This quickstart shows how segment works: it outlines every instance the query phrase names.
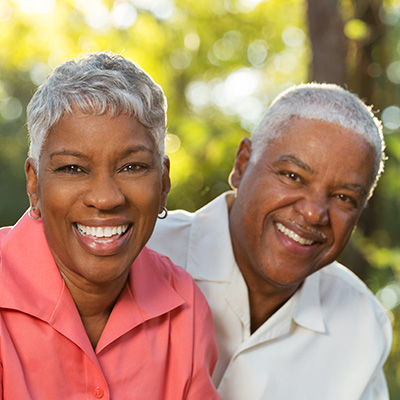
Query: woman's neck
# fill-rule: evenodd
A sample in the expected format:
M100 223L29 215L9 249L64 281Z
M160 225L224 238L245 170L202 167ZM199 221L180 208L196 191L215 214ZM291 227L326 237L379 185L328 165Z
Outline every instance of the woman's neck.
M67 287L74 301L77 308L87 334L93 347L96 348L97 344L106 325L110 315L117 300L127 281L127 276L117 282L102 284L96 284L84 282L82 280L69 277L60 271Z

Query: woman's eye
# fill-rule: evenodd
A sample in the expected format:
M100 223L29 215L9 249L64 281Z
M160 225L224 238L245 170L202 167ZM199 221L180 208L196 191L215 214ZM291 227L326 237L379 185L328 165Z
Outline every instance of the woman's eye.
M122 168L122 171L125 172L135 173L136 172L142 172L147 170L148 169L147 166L141 164L137 164L135 163L133 164L129 164Z

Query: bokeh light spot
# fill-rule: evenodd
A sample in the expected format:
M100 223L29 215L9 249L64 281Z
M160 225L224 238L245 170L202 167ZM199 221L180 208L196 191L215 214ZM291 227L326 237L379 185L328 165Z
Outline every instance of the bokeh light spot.
M132 26L135 22L137 18L137 12L136 8L132 5L124 2L125 3L119 3L115 4L111 12L113 24L116 28L121 29L126 29Z
M166 153L168 154L172 154L178 151L181 146L181 142L179 137L177 135L169 133L169 134L166 135L165 141Z
M382 303L385 307L391 310L400 304L400 288L398 284L396 283L390 283L392 284L387 285L376 294L377 297Z
M54 9L56 2L56 0L16 0L16 2L22 11L27 14L47 14L51 13Z
M180 50L176 50L171 54L169 59L171 64L174 69L179 70L183 70L190 66L191 60L191 55L189 54L185 51Z
M398 129L400 126L400 108L397 106L390 106L386 108L385 108L382 113L382 120L383 124L387 129L394 130Z
M303 45L304 42L306 37L305 33L299 28L291 26L288 26L283 30L282 34L282 38L285 44L290 47L297 47Z
M51 70L49 66L47 64L43 63L38 63L33 65L29 72L30 78L33 83L37 86L38 86L43 83L47 76L50 74Z
M387 69L386 72L389 79L391 81L396 84L399 84L400 82L400 61L395 61L390 64Z
M12 17L13 11L11 7L8 3L3 1L3 2L0 3L0 22L6 22Z
M15 120L21 116L22 112L22 107L21 103L17 98L13 97L10 97L5 99L0 102L0 113L3 118L10 121Z
M199 48L200 44L200 40L199 36L195 33L190 33L186 35L184 39L184 44L187 49L192 50L196 50Z
M248 58L250 62L253 66L259 66L265 62L268 52L267 47L267 43L263 40L256 40L249 45L247 53Z

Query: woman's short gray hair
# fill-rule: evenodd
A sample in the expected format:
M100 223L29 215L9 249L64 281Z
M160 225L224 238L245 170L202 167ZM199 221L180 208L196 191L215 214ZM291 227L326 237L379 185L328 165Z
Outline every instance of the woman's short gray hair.
M162 89L141 67L119 55L108 51L88 54L76 59L68 61L56 68L38 89L28 105L27 112L28 128L30 136L30 145L29 154L37 168L45 139L52 128L57 124L64 113L72 114L74 106L82 113L90 115L101 115L108 113L113 117L123 114L133 116L150 131L160 158L164 159L165 151L164 142L165 142L167 102Z
M276 97L264 115L261 121L252 133L253 151L251 155L254 163L261 155L269 141L282 135L288 128L293 118L300 118L317 120L335 124L355 132L365 138L367 142L371 144L375 150L374 180L369 195L370 197L384 169L385 152L385 144L382 131L382 124L374 115L371 109L354 94L334 84L307 83L295 86L288 89Z

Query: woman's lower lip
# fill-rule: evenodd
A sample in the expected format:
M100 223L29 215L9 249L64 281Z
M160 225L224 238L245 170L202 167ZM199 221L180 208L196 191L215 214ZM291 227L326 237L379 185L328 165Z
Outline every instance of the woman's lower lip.
M74 231L76 236L79 243L83 249L91 254L98 256L109 256L113 255L117 253L124 247L126 243L129 239L131 232L131 227L122 235L113 235L116 237L108 237L98 238L94 236L86 235L82 234L74 225Z

